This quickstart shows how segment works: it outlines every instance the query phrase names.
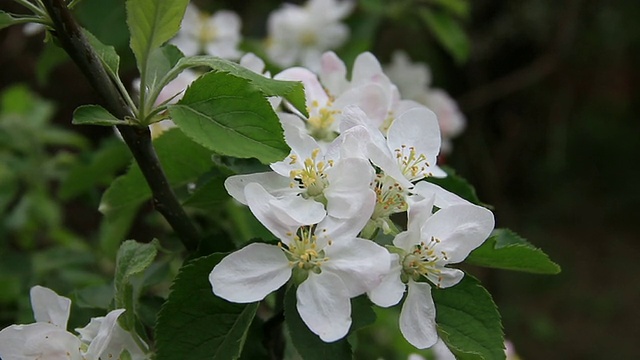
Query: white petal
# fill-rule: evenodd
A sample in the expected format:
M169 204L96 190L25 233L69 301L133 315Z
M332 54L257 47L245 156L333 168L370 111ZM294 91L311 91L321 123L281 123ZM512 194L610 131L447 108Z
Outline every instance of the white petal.
M350 297L355 297L373 289L379 285L382 280L389 272L391 260L389 252L383 247L370 240L356 238L351 240L345 239L341 241L336 241L324 247L325 255L330 259L322 266L323 272L328 271L333 273L339 276L346 286Z
M0 331L0 358L7 360L34 360L38 359L57 360L83 360L80 350L82 343L76 336L57 326L49 323L36 323L25 325L12 325ZM88 360L99 360L97 359L86 359Z
M114 328L117 326L116 322L118 318L125 310L123 309L117 309L108 313L103 319L101 323L96 336L91 342L85 355L89 359L98 359L103 353L110 343L113 333Z
M253 243L223 258L221 262L216 265L209 276L213 292L218 296L232 302L241 303L248 303L261 300L269 294L282 286L291 277L291 271L288 260L282 250L276 246L258 243Z
M265 172L263 173L257 173L242 175L235 175L226 179L224 183L225 188L232 197L241 203L247 206L247 201L244 192L246 185L250 183L258 183L269 193L276 197L299 194L299 190L290 188L291 179L274 172Z
M68 318L69 318L71 301L70 299L59 295L52 290L48 288L37 285L31 288L30 293L31 302L35 320L38 322L50 323L66 330Z
M455 356L447 346L442 339L439 338L435 345L431 348L432 351L438 360L456 360Z
M383 278L379 285L367 293L370 299L375 304L382 307L389 307L397 304L402 298L405 291L406 285L402 282L400 277L402 268L399 262L399 256L396 254L391 254L390 258L391 260L389 271Z
M445 267L440 267L439 270L440 270L439 274L435 274L431 272L427 273L427 277L432 283L437 285L440 288L447 288L453 286L457 284L461 281L464 276L464 272L458 269L451 268Z
M383 78L388 81L387 77L383 73L382 67L376 57L371 52L364 52L358 56L354 62L352 73L352 85L356 86L367 83L378 82Z
M251 183L245 186L245 198L250 209L256 218L269 230L281 240L287 244L290 236L286 234L296 231L301 225L309 225L318 223L325 217L326 213L323 205L310 199L305 199L299 196L289 196L281 198L276 198L268 193L260 184L255 183Z
M419 197L426 198L434 197L434 205L441 209L448 207L452 205L461 204L471 204L470 202L453 193L446 190L435 184L425 181L421 181L417 183L411 191Z
M358 235L368 221L374 209L375 201L375 195L371 190L368 197L362 197L359 209L355 212L353 217L341 219L330 216L326 216L317 226L315 233L318 237L317 244L322 248L330 241L340 241L344 239L353 239Z
M378 128L386 118L388 109L390 105L390 100L387 96L385 91L380 85L371 83L347 90L336 99L334 106L339 109L343 108L349 105L355 105L362 109L369 119L371 120L370 123L374 128Z
M435 196L431 195L431 196L423 198L418 201L413 201L409 202L408 215L408 231L418 235L419 236L422 227L427 220L432 216Z
M280 80L299 81L303 82L305 93L307 106L311 108L314 101L317 101L321 107L326 106L329 99L316 74L305 68L299 67L294 67L285 70L275 75L274 79Z
M332 342L343 338L347 333L351 324L351 306L347 288L338 276L329 272L324 272L320 274L310 273L308 278L299 286L296 294L297 300L297 309L302 319L312 332L316 334L325 342Z
M454 205L440 210L427 220L422 229L422 239L428 240L433 236L441 241L433 247L437 254L445 252L448 258L444 263L458 263L464 260L470 252L482 244L490 234L494 227L494 217L491 211L479 206L471 205Z
M370 188L370 184L373 180L374 176L374 169L367 160L356 158L349 158L339 162L333 167L326 171L327 178L329 179L329 186L325 189L324 194L327 200L327 213L332 216L339 218L346 218L354 216L356 211L360 211L362 202L375 195Z
M346 77L347 71L344 63L334 52L330 51L324 53L321 58L321 64L320 79L322 83L329 91L332 95L336 96L342 93L348 84L347 85Z
M431 288L429 284L410 281L408 285L408 294L403 305L400 316L400 330L407 341L418 349L423 349L428 348L434 345L438 338L435 319L436 313L435 305L431 295Z
M389 149L393 152L396 149L401 149L402 145L409 147L414 147L417 153L425 155L429 167L436 165L436 157L439 152L441 140L439 128L436 116L433 112L425 107L409 109L399 116L392 124L389 129L387 137ZM427 172L433 172L428 167Z
M265 64L263 60L255 54L250 52L242 56L239 62L240 65L254 72L262 75L265 68Z

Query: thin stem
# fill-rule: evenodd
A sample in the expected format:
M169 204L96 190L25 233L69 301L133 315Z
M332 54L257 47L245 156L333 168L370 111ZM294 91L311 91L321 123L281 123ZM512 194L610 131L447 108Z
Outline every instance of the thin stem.
M94 49L90 46L81 29L72 16L65 4L64 0L44 0L45 6L54 24L55 34L64 48L103 99L107 110L119 119L133 118L134 114L121 93L108 74ZM152 192L154 206L165 218L179 236L187 250L194 252L197 248L199 237L198 232L186 214L170 185L153 147L149 127L136 127L120 125L118 128L141 170Z
M41 8L38 7L27 0L13 0L17 3L29 9L36 14L42 16L46 16L46 12Z

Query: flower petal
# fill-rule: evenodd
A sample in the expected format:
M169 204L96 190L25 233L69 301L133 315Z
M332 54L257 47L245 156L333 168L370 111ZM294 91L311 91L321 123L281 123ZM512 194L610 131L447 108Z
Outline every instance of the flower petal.
M278 197L290 195L295 196L300 190L290 188L291 179L271 171L269 172L257 173L231 176L225 180L224 185L226 190L231 196L242 204L247 205L247 201L244 192L246 185L250 183L258 183L269 193L276 197Z
M421 181L416 184L412 190L413 193L417 195L417 198L427 198L434 197L434 205L441 209L458 204L471 204L470 202L453 193L448 191L437 185L426 181Z
M30 293L31 302L36 322L50 323L66 330L70 311L71 301L70 299L59 295L52 290L48 288L37 285L31 288Z
M317 236L318 247L322 248L330 241L339 241L352 239L356 237L364 227L373 212L375 203L375 194L371 190L368 197L362 196L360 206L358 210L354 212L354 216L349 218L340 219L332 216L326 216L317 226L315 233Z
M343 338L348 332L351 322L351 306L347 288L340 278L335 274L325 271L320 274L310 273L308 278L298 287L296 295L297 299L297 309L302 319L312 332L316 334L325 342L332 342Z
M401 311L399 325L400 323L400 329L403 335L408 342L417 348L422 349L428 348L434 345L438 338L435 319L436 313L435 305L431 295L431 288L429 284L410 281L408 285L408 294L405 300Z
M267 295L281 287L291 277L291 271L288 260L282 250L276 246L258 243L253 243L225 257L213 269L209 276L213 292L218 296L232 302L241 303L248 303L262 300Z
M330 272L338 275L346 286L350 297L355 297L373 289L378 286L384 277L389 273L391 260L389 252L383 247L370 240L355 238L332 242L323 248L326 255L329 259L322 267L323 272Z
M482 244L490 234L494 227L494 217L491 211L479 206L473 205L452 205L437 212L430 218L425 223L422 229L422 239L429 239L433 236L441 241L434 246L436 253L446 252L447 258L442 264L454 264L463 261L468 255L473 250Z
M389 307L397 304L401 300L407 286L402 282L400 277L402 268L399 262L399 258L398 254L390 254L391 262L389 272L383 278L378 286L368 292L368 295L371 301L375 304L382 307Z
M67 331L55 325L48 323L39 322L26 325L12 325L0 331L0 358L7 360L32 360L36 359L59 360L84 360L80 352L81 343L80 339ZM99 360L97 358L89 360Z
M327 213L332 216L339 218L346 218L354 216L356 212L362 209L361 204L374 194L370 188L370 184L373 180L374 174L374 169L367 160L356 158L349 158L338 162L335 166L330 168L325 172L329 181L329 186L325 189L324 194L327 200Z
M110 312L102 319L96 335L92 340L84 356L90 359L99 359L111 341L114 329L117 325L117 319L126 309L117 309ZM121 355L117 353L116 356Z

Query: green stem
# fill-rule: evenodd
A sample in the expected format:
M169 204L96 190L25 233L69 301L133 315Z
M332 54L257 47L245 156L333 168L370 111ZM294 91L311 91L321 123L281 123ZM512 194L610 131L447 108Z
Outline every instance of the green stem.
M53 22L56 36L65 50L77 65L103 99L107 110L120 119L133 118L134 114L121 93L105 69L100 59L85 37L80 27L72 16L65 4L64 0L44 0L44 4ZM193 251L197 249L199 238L198 232L182 207L171 187L153 147L150 132L148 127L117 126L140 168L152 192L154 206L165 218L179 236L187 250Z
M46 12L41 8L38 7L27 0L13 0L17 3L29 9L35 14L39 15L43 17L46 16Z

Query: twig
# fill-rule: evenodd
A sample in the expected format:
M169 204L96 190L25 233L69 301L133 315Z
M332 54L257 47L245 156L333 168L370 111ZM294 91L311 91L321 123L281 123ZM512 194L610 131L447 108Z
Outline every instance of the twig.
M165 218L179 236L187 250L193 251L197 249L199 237L198 232L182 207L171 187L163 170L152 144L150 132L148 127L117 126L140 168L152 192L154 206ZM87 78L93 87L106 103L106 108L115 116L121 119L134 116L123 97L105 70L98 56L88 42L77 23L69 11L63 0L44 0L44 4L54 24L55 31L54 35L58 38L62 46Z

